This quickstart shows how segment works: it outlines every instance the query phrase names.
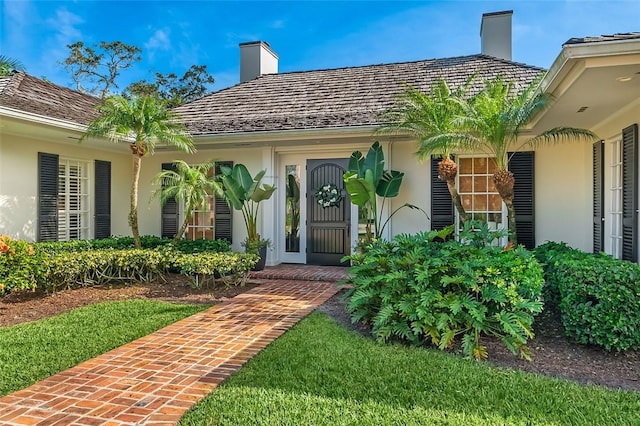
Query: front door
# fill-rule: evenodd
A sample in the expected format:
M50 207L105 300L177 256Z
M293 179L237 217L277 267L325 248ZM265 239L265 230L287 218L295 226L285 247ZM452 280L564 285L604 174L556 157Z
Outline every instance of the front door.
M320 160L307 160L307 264L318 265L346 265L340 262L342 258L350 253L350 228L351 206L344 184L343 176L348 166L348 159L324 159ZM341 197L335 197L332 193L334 187ZM318 194L319 189L322 193Z

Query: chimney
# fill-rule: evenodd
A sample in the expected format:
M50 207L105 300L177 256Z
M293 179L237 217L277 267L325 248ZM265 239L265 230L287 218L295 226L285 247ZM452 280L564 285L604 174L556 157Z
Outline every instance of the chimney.
M480 32L481 40L481 53L490 56L511 61L512 59L512 10L489 13L482 14L482 19Z
M242 83L256 78L264 74L273 74L278 73L278 57L271 49L268 43L260 41L240 43L240 82Z

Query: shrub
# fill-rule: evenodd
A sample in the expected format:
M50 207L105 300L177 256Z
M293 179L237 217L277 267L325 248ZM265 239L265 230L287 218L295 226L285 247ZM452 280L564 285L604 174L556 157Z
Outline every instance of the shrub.
M442 233L430 232L395 237L391 242L379 241L370 245L366 253L351 256L354 265L350 272L352 286L348 308L354 321L361 320L372 325L372 331L379 340L386 341L393 338L399 338L414 345L432 343L442 349L451 347L457 338L461 338L463 354L477 358L487 358L486 348L480 344L480 335L496 336L513 352L529 359L526 341L533 336L532 327L533 315L542 309L541 289L543 281L541 267L531 253L520 247L506 251L501 248L480 244L469 235L462 236L463 240L477 243L465 244L455 241L434 241L447 238Z
M599 345L608 350L614 349L619 350L636 349L640 348L640 266L630 262L622 261L606 256L586 256L582 259L565 261L558 264L555 272L561 297L560 309L566 334L581 343Z
M615 259L604 253L592 254L571 248L564 243L549 242L535 249L536 257L543 263L547 292L552 300L559 308L566 335L583 344L597 344L609 350L639 349L640 345L640 265Z
M195 253L211 252L214 253L229 252L231 249L230 244L225 240L218 240L198 239L194 240L182 239L175 246L178 251L188 254Z
M36 252L32 245L20 240L14 240L7 236L0 236L0 297L12 291L29 290L35 290L38 284L43 278L45 270L42 264L43 255Z
M240 253L199 253L197 254L186 254L178 255L174 261L174 266L178 269L181 274L187 275L193 277L193 283L197 288L203 285L209 280L219 278L223 281L226 286L243 284L249 271L253 268L258 261L259 256L254 254Z
M46 282L43 287L48 291L55 291L60 289L103 284L117 280L128 282L146 282L157 278L167 270L173 260L171 253L154 250L137 249L128 249L124 250L97 250L76 252L60 253L49 258L46 265L48 270Z
M34 244L37 250L50 254L56 254L66 252L74 252L94 250L114 249L121 250L134 248L134 241L132 237L124 236L126 237L112 237L101 239L52 242L43 242ZM180 251L184 253L217 252L223 252L230 251L230 244L225 240L216 240L200 239L192 240L182 239L174 246ZM172 244L171 239L154 236L142 236L141 241L142 249L154 249Z
M546 306L555 308L559 308L561 299L559 285L561 279L558 275L558 266L568 261L587 258L588 254L573 248L562 242L547 242L535 248L534 252L535 256L543 268L544 277L543 296Z

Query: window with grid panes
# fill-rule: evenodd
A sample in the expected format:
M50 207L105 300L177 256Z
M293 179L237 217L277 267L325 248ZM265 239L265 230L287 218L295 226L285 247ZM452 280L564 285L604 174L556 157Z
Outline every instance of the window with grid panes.
M492 158L482 157L460 157L458 160L458 168L459 192L462 204L465 210L472 218L487 223L491 229L499 229L505 226L504 222L502 201L493 182L493 175L496 169L496 163Z
M88 163L82 161L60 158L58 168L58 240L63 241L83 239L89 238L89 192Z

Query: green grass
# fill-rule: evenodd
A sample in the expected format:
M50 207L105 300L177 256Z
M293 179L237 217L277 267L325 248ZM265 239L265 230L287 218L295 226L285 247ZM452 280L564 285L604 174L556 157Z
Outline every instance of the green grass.
M206 308L206 306L180 305L148 300L128 300L130 301L107 302L76 309L49 319L7 327L0 328L0 396L26 387L38 381L152 332Z
M417 425L640 425L640 393L607 390L599 387L585 386L516 371L509 371L437 351L379 344L359 336L337 325L323 314L313 314L276 341L240 371L184 416L181 425Z

